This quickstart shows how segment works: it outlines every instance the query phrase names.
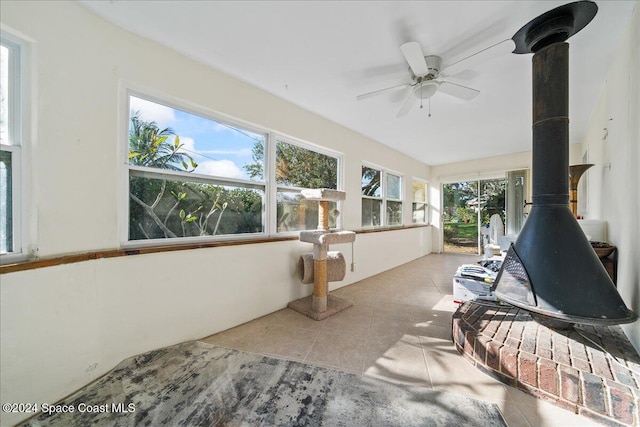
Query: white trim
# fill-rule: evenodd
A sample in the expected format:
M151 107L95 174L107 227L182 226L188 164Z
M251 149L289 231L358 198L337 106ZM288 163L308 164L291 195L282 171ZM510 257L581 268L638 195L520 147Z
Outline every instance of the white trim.
M175 237L175 238L144 239L138 240L130 240L122 243L122 248L146 247L161 246L174 246L193 244L235 240L248 240L263 239L266 237L265 233L239 233L237 234L232 234L209 236Z
M183 182L191 182L215 185L240 187L249 187L255 189L264 189L265 185L264 182L222 177L216 176L192 173L172 170L161 169L149 167L129 165L128 170L134 172L136 176L141 176L151 178L163 179L163 177L170 176L176 181Z
M9 79L8 84L9 96L9 118L8 129L9 141L1 146L3 150L11 152L12 162L12 251L1 255L0 264L25 260L37 253L37 247L31 237L36 235L34 203L32 199L31 189L32 175L36 172L31 157L31 144L35 139L36 129L31 118L31 106L34 101L32 97L36 93L29 88L35 80L35 73L31 67L33 51L27 38L12 34L8 28L3 26L0 35L2 43L9 51Z

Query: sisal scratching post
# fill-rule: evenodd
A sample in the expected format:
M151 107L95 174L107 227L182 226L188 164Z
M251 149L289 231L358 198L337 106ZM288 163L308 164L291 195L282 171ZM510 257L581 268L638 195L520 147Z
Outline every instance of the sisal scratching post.
M327 279L327 247L324 245L314 245L314 289L312 301L312 311L319 313L326 311L327 307L327 290L328 286ZM329 231L328 220L328 210L329 202L325 200L319 201L318 220L318 230Z
M312 190L303 190L302 195L308 200L318 201L318 230L300 232L300 241L313 243L313 254L308 254L301 257L303 269L303 283L310 283L311 279L309 269L310 260L308 255L312 255L313 265L313 279L314 287L312 295L290 302L289 307L316 320L321 320L329 316L352 306L353 302L328 294L328 281L338 281L344 278L346 266L343 256L338 252L328 252L330 244L350 243L355 240L355 233L351 231L330 231L329 226L329 201L345 200L345 193L341 191L328 189L314 189Z

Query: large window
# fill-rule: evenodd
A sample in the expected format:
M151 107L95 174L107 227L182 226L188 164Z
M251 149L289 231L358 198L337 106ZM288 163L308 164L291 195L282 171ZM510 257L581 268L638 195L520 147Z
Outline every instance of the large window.
M7 34L3 32L0 45L0 253L4 261L25 255L25 249L23 225L26 210L22 174L24 170L24 144L23 131L24 127L22 86L21 77L24 72L21 57L22 46L20 42Z
M338 189L338 158L334 155L323 153L315 149L307 148L290 141L279 138L276 141L275 170L275 178L277 186L277 214L277 231L281 232L316 229L318 225L318 202L305 200L300 193L302 189L324 188L333 189ZM329 226L333 228L337 227L338 207L336 202L329 202Z
M373 166L363 165L361 178L362 210L362 226L368 228L372 227L387 226L397 226L402 225L402 176Z
M262 130L197 113L185 111L136 95L129 95L128 194L128 228L124 241L157 243L172 239L177 242L195 238L206 239L283 233L316 228L318 220L318 203L304 200L300 192L307 188L339 188L339 156L301 142L278 136ZM338 226L338 204L331 203L330 227Z
M130 96L128 164L129 162L129 215L128 240L132 241L261 233L265 231L264 211L265 199L264 156L266 134L232 124L173 108L135 96Z

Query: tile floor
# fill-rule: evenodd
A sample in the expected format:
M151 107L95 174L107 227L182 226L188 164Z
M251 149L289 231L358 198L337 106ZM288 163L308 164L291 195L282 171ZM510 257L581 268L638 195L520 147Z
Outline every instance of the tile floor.
M547 403L507 386L480 372L456 351L451 341L451 316L456 308L452 296L452 277L458 265L477 261L477 256L449 254L432 254L351 285L332 291L335 295L354 300L355 306L322 321L315 321L287 308L223 332L204 338L205 342L241 350L338 369L387 381L422 386L436 390L457 393L498 404L509 426L582 426L599 425L592 421Z

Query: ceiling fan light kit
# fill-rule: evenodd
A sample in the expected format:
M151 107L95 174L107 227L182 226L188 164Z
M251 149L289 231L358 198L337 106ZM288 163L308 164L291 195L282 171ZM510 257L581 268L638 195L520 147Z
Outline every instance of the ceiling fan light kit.
M443 58L437 55L429 55L425 56L419 43L414 41L401 44L400 49L408 65L411 82L366 93L357 96L356 100L362 100L393 91L410 88L408 94L396 117L406 116L417 100L421 100L420 106L422 109L422 100L428 99L440 92L458 99L469 101L479 95L480 91L472 88L448 81L447 78L466 70L469 66L476 65L485 60L498 54L513 50L513 41L508 39L485 48L447 66L443 66Z

